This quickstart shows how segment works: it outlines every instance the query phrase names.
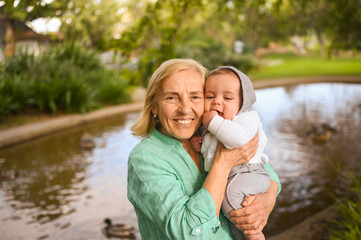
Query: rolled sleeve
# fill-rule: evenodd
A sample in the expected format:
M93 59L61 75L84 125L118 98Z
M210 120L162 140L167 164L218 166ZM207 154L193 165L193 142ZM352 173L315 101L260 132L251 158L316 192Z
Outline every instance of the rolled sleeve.
M192 216L197 216L196 219L191 220L189 223L192 228L191 235L195 236L199 235L206 231L212 230L212 232L216 232L220 226L220 222L216 215L216 211L215 204L208 204L213 202L214 203L213 199L208 191L203 187L196 193L196 194L192 196L187 204L191 213L192 212L195 214Z
M282 186L280 182L280 180L278 176L270 165L270 164L266 163L268 164L264 164L265 170L269 173L270 177L270 179L275 181L276 183L277 181L278 186L277 195L281 192Z

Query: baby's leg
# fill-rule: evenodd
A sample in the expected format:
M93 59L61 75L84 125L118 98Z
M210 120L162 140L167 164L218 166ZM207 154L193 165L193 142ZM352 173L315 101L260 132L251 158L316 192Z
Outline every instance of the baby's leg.
M225 197L222 203L222 211L228 219L230 217L229 212L236 209L242 208L242 203L245 196L259 194L267 191L270 183L270 179L268 173L264 171L264 168L262 164L253 164L249 165L245 164L240 168L236 171L240 172L229 178L227 187ZM257 238L249 238L252 239L264 239L264 236L261 232L261 236ZM232 227L236 227L230 223L232 234L234 234ZM244 238L239 238L235 235L235 239L242 239ZM257 237L255 236L249 236L252 237Z

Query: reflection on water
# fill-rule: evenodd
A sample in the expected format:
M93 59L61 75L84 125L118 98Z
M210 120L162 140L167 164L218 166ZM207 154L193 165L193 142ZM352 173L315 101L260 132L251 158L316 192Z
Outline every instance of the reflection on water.
M0 193L0 231L1 239L105 239L101 232L103 221L107 216L115 222L120 222L135 225L136 218L132 208L126 197L126 183L127 159L131 150L139 141L129 133L129 128L139 114L133 113L113 121L88 126L54 135L0 151L0 168L4 171L15 170L19 171L19 177L12 181L6 181L2 182ZM89 132L94 136L97 147L91 151L83 151L79 144L83 132Z
M109 217L115 222L126 223L136 226L136 217L132 208L126 197L126 183L127 159L131 150L140 140L130 134L129 128L137 117L138 113L130 113L118 119L63 132L9 148L0 151L0 170L5 171L16 170L20 175L14 180L0 182L0 239L105 239L101 232L104 218ZM361 85L353 84L321 83L256 90L258 100L255 106L262 119L264 129L270 141L265 150L269 156L271 164L279 175L284 188L278 198L276 207L271 216L265 232L269 236L293 225L330 204L331 200L329 193L342 191L337 183L341 181L330 165L329 160L353 166L360 157ZM313 124L328 123L338 130L324 146L316 145L305 136L307 131ZM90 132L95 138L96 148L91 151L83 151L79 145L83 132Z
M272 234L287 228L329 205L332 201L330 193L338 193L343 190L340 182L344 182L331 166L330 161L350 166L354 166L361 157L360 141L361 137L361 85L353 84L321 83L265 89L256 91L258 99L255 107L261 116L266 134L270 139L265 151L270 158L271 164L279 175L283 186L282 194L278 197L275 211L271 215L266 232ZM313 124L319 125L323 123L327 123L336 128L338 133L332 135L329 141L322 145L316 145L306 134Z

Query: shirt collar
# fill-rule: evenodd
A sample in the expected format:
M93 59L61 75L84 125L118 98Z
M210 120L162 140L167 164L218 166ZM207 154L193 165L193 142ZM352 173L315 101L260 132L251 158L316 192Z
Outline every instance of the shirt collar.
M166 135L165 135L156 129L154 129L150 134L149 136L150 138L160 142L165 145L169 147L180 146L182 146L180 141L177 140Z

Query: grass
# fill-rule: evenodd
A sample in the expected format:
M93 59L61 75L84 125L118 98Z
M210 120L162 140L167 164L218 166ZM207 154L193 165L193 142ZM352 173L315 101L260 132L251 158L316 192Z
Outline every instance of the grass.
M345 179L346 177L348 181L348 185L346 188L349 193L347 197L341 198L336 198L336 203L338 211L340 214L340 218L330 220L330 224L328 227L331 233L330 240L355 239L361 239L361 174L358 170L352 169L354 170L349 169L344 171Z
M254 80L274 79L278 78L297 77L325 76L338 75L344 76L357 75L361 75L361 57L347 58L339 58L327 59L326 57L312 56L298 56L298 57L287 55L273 55L262 59L258 68L250 71L249 76Z

